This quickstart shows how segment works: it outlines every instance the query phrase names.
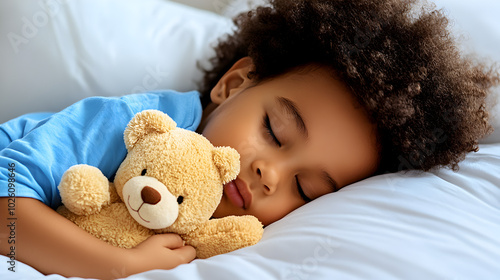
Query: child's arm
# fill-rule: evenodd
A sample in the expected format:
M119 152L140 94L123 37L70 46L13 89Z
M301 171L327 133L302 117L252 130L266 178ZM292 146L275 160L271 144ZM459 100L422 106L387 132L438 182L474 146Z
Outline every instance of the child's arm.
M112 246L92 236L60 215L38 200L29 198L16 198L15 205L9 205L15 212L15 220L9 220L8 203L8 197L0 198L0 250L1 254L10 256L14 253L15 259L32 266L44 274L54 273L69 276L87 277L105 279L120 278L133 274L153 269L171 269L182 263L187 263L195 258L195 249L189 246L183 246L183 242L178 235L170 234L155 235L132 249L124 249ZM15 224L10 228L5 226L12 222Z

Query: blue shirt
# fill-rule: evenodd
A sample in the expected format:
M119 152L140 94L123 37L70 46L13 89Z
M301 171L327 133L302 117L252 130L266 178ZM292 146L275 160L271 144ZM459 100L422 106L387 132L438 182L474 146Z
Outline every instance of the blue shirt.
M148 109L155 109L165 112L176 122L178 127L194 131L201 121L202 109L198 92L179 93L174 91L155 91L146 93L129 95L121 97L91 97L78 102L60 112L53 114L34 114L23 116L0 125L0 197L5 197L11 195L34 198L55 209L62 203L57 187L64 172L70 167L76 164L87 164L99 168L107 178L112 179L120 164L125 157L127 152L124 144L123 133L128 123L136 113Z

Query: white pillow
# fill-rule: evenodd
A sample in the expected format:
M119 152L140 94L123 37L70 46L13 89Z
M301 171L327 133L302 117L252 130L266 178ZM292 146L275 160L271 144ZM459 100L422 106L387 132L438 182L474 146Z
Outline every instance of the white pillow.
M196 83L202 76L196 65L197 61L208 57L213 52L209 45L224 33L232 29L230 19L176 3L162 0L91 0L79 1L57 0L32 1L22 0L1 0L0 5L0 97L0 123L25 113L37 111L58 111L85 97L97 95L110 96L163 88L185 91L197 89Z

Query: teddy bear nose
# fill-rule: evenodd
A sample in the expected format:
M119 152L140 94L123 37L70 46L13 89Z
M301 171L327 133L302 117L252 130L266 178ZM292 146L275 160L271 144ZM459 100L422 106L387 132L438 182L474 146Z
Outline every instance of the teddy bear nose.
M151 187L147 186L145 186L141 191L141 197L143 201L144 202L148 204L154 205L158 203L161 199L161 194L157 191Z

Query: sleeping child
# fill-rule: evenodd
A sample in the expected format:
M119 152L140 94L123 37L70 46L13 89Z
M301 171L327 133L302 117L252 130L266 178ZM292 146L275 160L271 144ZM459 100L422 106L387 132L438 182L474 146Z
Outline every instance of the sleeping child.
M117 248L93 237L54 211L62 203L57 188L64 171L74 164L87 164L98 167L111 181L126 152L122 137L126 125L138 111L157 108L172 117L180 127L201 133L216 146L231 146L241 154L241 170L237 178L224 186L224 195L212 218L218 218L230 215L254 215L265 225L271 224L297 208L317 198L374 175L405 170L427 171L434 168L456 168L467 153L477 151L479 139L491 132L484 100L500 78L494 68L463 58L447 29L447 20L441 12L412 0L271 0L270 4L235 17L236 31L220 39L210 69L204 69L205 76L198 90L185 93L163 90L112 98L95 97L82 100L60 112L52 114L29 114L7 122L0 127L0 211L2 220L7 220L9 169L15 170L16 194L16 258L46 274L112 279L114 270L124 271L129 275L153 269L170 269L194 259L195 251L174 234L157 234L132 249ZM1 227L0 253L9 254L7 227Z

